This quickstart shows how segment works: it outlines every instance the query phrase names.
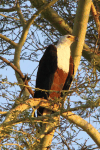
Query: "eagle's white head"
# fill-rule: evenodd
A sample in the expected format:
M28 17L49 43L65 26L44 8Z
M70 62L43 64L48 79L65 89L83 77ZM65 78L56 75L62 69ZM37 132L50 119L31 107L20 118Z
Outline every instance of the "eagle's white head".
M64 35L63 37L62 35L58 42L57 46L58 48L58 44L60 46L62 44L66 45L66 44L70 46L73 42L77 40L77 38L75 36L71 35Z
M67 73L69 72L69 68L70 54L70 47L73 42L76 41L76 37L72 35L66 35L62 36L59 40L59 41L57 45L56 44L57 50L57 65L59 69L61 69Z

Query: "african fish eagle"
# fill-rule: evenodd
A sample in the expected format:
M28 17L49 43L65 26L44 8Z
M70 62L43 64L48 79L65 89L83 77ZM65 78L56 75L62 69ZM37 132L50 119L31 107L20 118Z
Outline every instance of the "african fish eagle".
M47 98L53 99L61 97L61 90L68 90L72 81L72 77L74 73L74 66L72 58L70 54L71 54L70 49L71 44L76 40L75 36L69 35L65 35L61 37L57 45L56 46L52 45L49 45L46 50L44 54L39 63L39 66L37 74L36 83L36 88L39 88L40 90L35 90L34 98L40 98L49 99ZM42 107L39 107L37 111L37 115L39 116L43 115L44 112L48 110L47 109ZM51 93L44 90L51 90L58 91L60 92L53 92ZM42 88L43 90L41 90Z

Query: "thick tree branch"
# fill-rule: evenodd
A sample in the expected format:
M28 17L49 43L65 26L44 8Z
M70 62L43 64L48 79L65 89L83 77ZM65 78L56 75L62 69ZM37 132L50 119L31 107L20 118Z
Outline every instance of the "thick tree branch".
M100 133L90 124L79 116L77 115L76 115L68 110L62 110L61 113L60 113L58 105L56 105L56 107L55 106L51 106L51 104L48 104L47 100L42 100L42 101L40 104L41 99L40 98L36 99L30 99L25 102L25 103L18 106L14 109L10 111L9 119L4 121L4 123L3 124L11 122L11 121L17 117L14 117L26 109L31 107L33 106L37 106L37 105L46 107L47 106L51 107L49 108L55 111L55 108L56 110L57 112L51 115L52 117L50 118L53 118L59 115L61 115L68 120L74 123L75 124L76 124L89 134L94 141L95 141L98 146L100 146ZM49 117L49 115L47 115L46 116L42 116L36 119L41 119L39 120L47 118L47 116ZM0 129L1 130L3 130L2 126ZM99 103L100 105L100 102Z
M43 12L42 13L43 17L49 21L62 35L68 34L68 33L72 34L72 30L68 24L66 23L65 22L63 18L58 15L56 11L55 12L53 8L49 8L47 9ZM100 55L97 55L96 53L96 56L86 44L84 44L82 54L82 56L88 60L92 65L92 60L94 56L96 61L97 60L95 64L96 69L99 71L100 71ZM39 7L46 3L46 0L30 0L31 4L38 9L41 8Z
M74 114L75 113L69 112L64 114L63 112L62 116L66 118L68 120L77 125L83 129L83 131L87 132L90 137L94 140L96 144L100 147L100 133L89 123L85 120L79 116Z
M89 16L89 14L92 0L91 2L91 0L89 1L90 0L84 1L80 0L79 3L79 8L81 9L78 9L76 20L79 24L75 23L73 34L74 32L74 36L75 35L79 37L79 41L77 45L78 46L74 45L72 49L73 49L73 53L74 63L76 65L75 68L75 73L76 73L78 65L79 65L80 60L82 52L85 36L87 24ZM49 8L49 10L45 10L42 14L44 17L45 18L50 22L52 23L52 25L56 27L56 30L57 28L59 32L63 34L67 33L68 31L70 32L71 32L72 32L72 31L68 29L69 30L65 31L66 28L63 27L66 26L63 21L63 19L59 21L59 17L58 14L56 14L52 8ZM39 4L42 5L43 3L43 1L41 0L41 2L39 1L34 1L30 0L33 5L34 6L38 9L39 8ZM82 30L82 34L77 34L80 32L81 33ZM75 49L74 46L76 47L76 51L74 52ZM82 20L85 20L83 24L82 21ZM80 25L80 30L79 29L79 25ZM80 8L80 4L82 5ZM78 26L76 28L76 25ZM87 48L87 47L88 46L84 47ZM80 50L77 49L80 48ZM80 31L78 32L78 30ZM79 19L79 22L78 21ZM61 29L63 30L60 30ZM77 28L78 27L78 29Z
M65 22L63 18L59 16L57 12L52 9L54 8L50 8L49 6L49 8L44 10L42 13L43 17L49 21L58 31L64 35L68 33L72 33L72 30L68 24L66 23ZM33 0L35 1L31 0L30 1L33 7L35 7L39 10L40 7L47 3L47 1L45 0Z
M12 120L13 120L13 119L17 112L19 114L21 113L25 110L30 108L31 107L37 107L39 106L44 107L48 109L50 109L50 110L55 112L60 110L61 108L61 103L57 104L59 103L56 104L56 102L55 104L53 100L49 100L38 98L32 98L34 99L30 99L26 100L24 104L21 104L16 107L16 108L13 109L8 113L12 116L8 116L11 117L8 119ZM80 109L93 108L100 106L100 98L98 98L95 102L87 103L87 104L76 107L65 109L67 110L63 110L63 112L72 111L76 111ZM6 121L7 123L7 120Z
M44 107L50 110L55 112L59 110L61 106L60 102L58 106L58 104L54 104L54 102L53 101L49 101L45 99L37 98L33 98L35 99L30 99L25 102L25 104L21 104L12 110L15 112L16 112L16 108L18 112L19 110L19 113L23 112L25 110L30 108L31 107L35 107L39 106ZM81 104L81 106L73 107L74 108L69 108L64 110L65 112L70 111L77 111L83 109L84 110L88 108L92 108L92 109L96 107L100 106L100 98L98 98L95 102L91 102L84 104L86 105ZM0 114L7 114L7 112L0 112Z
M89 17L90 10L91 6L92 0L88 0L82 1L84 0L79 0L78 2L78 6L75 19L74 23L73 34L74 35L77 37L78 37L78 42L75 42L71 45L72 55L74 62L74 75L75 75L77 70L80 63L80 61L82 53L84 42L86 33L87 25Z

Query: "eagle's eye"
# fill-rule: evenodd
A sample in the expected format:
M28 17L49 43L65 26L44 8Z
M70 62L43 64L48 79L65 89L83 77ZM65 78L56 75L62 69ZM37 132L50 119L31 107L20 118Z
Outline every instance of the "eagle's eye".
M69 36L66 38L70 38L70 34Z

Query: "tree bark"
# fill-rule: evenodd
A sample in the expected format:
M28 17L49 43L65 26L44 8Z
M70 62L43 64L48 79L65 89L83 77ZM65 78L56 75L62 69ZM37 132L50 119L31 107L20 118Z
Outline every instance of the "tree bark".
M73 60L74 60L74 75L75 75L79 65L82 54L83 47L86 33L87 25L89 17L90 10L91 6L92 0L79 0L78 2L78 6L75 19L74 23L73 34L74 35L77 37L78 37L78 42L74 42L71 47Z

